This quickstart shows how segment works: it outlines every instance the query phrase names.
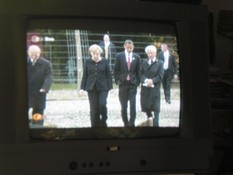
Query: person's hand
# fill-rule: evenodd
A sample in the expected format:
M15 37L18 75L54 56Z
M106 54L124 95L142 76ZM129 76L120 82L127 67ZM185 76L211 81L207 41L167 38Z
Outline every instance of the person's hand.
M46 90L44 89L40 89L39 92L44 93L46 93Z
M79 92L80 95L82 95L86 92L82 89L80 89Z
M111 88L109 91L109 94L113 94L114 92L113 88L112 90Z
M178 75L176 73L174 76L175 81L176 80L178 79Z
M151 79L147 79L147 81L146 82L149 87L152 87L153 83L153 80Z

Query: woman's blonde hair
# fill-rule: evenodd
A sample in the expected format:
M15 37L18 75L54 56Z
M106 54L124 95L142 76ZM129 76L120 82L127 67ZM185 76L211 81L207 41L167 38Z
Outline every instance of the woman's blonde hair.
M91 52L100 51L101 54L103 52L102 48L98 45L96 44L94 44L90 46L89 49L90 54Z

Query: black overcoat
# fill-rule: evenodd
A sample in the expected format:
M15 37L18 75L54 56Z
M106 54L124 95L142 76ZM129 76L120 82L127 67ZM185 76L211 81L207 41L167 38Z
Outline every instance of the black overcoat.
M141 108L144 113L147 110L159 112L160 110L160 88L164 72L163 66L163 62L160 60L158 60L154 62L150 65L148 63L148 59L142 61L140 73L141 87ZM144 85L145 79L153 79L153 81L154 87L148 87Z
M112 79L110 71L110 69L108 61L104 58L101 61L97 62L96 62L91 59L87 59L85 63L84 68L83 75L81 83L81 89L88 91L94 90L93 89L94 85L98 91L108 91L112 89Z
M39 92L41 88L42 89L45 89L47 93L48 92L52 84L53 80L52 70L51 65L49 61L41 57L36 62L34 66L32 64L29 58L28 59L28 87L29 97Z

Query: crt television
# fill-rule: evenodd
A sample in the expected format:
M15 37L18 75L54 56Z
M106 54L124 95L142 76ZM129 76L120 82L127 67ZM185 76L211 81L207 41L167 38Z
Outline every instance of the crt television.
M93 1L88 0L66 1L58 1L50 0L37 2L17 1L1 2L0 12L1 32L1 78L2 82L1 91L1 121L0 157L1 165L0 170L1 174L87 174L143 174L166 173L192 173L207 172L209 167L209 158L211 154L211 143L209 111L208 72L208 12L206 7L202 5L178 4L166 2L140 1L135 0L119 1L109 1L105 0ZM175 109L168 111L163 109L165 105L162 96L163 91L161 87L161 120L158 127L152 127L140 125L147 119L139 109L136 114L143 120L137 122L137 127L129 128L110 120L117 117L121 120L117 106L109 107L109 121L107 128L98 127L94 128L90 127L89 123L81 125L72 125L76 122L75 117L81 117L80 109L84 114L84 118L89 119L89 109L88 104L83 107L78 107L86 100L78 101L76 112L71 114L71 125L65 127L61 124L62 120L57 123L51 119L50 124L41 127L29 124L30 119L28 106L27 53L27 48L31 41L29 36L36 35L32 41L41 41L42 52L52 63L54 77L56 65L62 67L61 63L57 64L53 62L52 49L61 47L53 33L62 33L68 36L66 32L80 33L74 36L86 36L88 39L76 39L75 48L84 49L89 45L100 42L103 34L108 32L118 51L122 51L124 39L132 39L135 44L135 51L139 53L142 59L146 58L144 51L145 45L154 44L160 52L159 47L162 42L168 42L177 56L177 62L179 66L179 80L175 82L177 92L176 105L173 101L169 105ZM59 106L61 101L58 96L54 97L53 94L56 90L56 80L48 95L47 104L48 117L44 120L48 123L49 117L69 108L63 105ZM117 101L117 96L114 91L109 93L109 99ZM76 66L74 83L78 84L78 75L79 70ZM76 65L79 60L80 64L85 62L84 55L80 61L76 52ZM66 87L60 89L59 95L66 95ZM166 120L166 112L176 120ZM65 118L70 114L68 109L62 114ZM55 109L55 113L50 112L52 104ZM79 40L81 46L77 48L77 40ZM72 96L73 104L77 102ZM72 53L68 48L68 54ZM113 89L117 91L117 85ZM140 103L138 98L136 104ZM81 35L80 32L86 33Z

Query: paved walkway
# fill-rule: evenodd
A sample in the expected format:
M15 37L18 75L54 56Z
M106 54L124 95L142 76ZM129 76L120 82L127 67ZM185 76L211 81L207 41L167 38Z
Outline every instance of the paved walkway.
M50 91L48 95L47 105L46 110L46 118L44 122L45 127L65 128L78 127L90 127L89 107L89 103L86 95L79 95L77 90L59 90L54 91ZM170 104L165 103L163 94L163 90L161 90L161 108L159 125L162 127L177 126L179 125L180 103L180 92L177 88L172 90L172 100L171 98L172 103ZM107 123L109 127L119 127L123 126L123 124L120 113L120 104L118 98L118 88L110 91L108 98L108 118ZM137 111L136 126L140 125L147 119L145 113L141 112L140 103L140 89L138 89L137 98Z

